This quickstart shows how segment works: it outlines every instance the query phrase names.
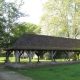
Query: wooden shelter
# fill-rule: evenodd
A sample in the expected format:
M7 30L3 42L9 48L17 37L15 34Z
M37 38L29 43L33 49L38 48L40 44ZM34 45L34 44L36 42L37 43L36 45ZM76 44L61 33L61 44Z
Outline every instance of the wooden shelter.
M54 59L53 58L57 51L65 51L67 54L67 56L69 52L79 52L80 50L80 40L76 39L64 38L60 37L48 36L42 35L30 34L24 33L11 47L7 49L6 54L6 61L8 61L9 57L9 56L13 50L15 52L16 62L19 62L21 54L25 51L26 51L29 57L29 62L31 62L31 56L34 52L35 53L38 55L38 60L39 62L39 57L41 53L49 52L52 56L52 61L54 61Z

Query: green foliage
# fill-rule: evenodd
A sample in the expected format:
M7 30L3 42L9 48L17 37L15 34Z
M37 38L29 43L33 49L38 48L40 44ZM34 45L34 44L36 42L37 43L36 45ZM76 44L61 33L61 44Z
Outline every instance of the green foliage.
M32 34L37 34L35 30L37 27L38 29L38 26L34 24L30 23L20 23L22 24L18 24L13 27L11 31L14 37L15 36L21 36L24 32Z
M0 57L5 57L7 56L3 53L0 53Z
M49 60L50 58L50 54L48 52L44 54L44 58L45 60Z
M40 30L39 26L36 25L31 23L23 23L19 24L15 24L13 28L11 30L11 35L12 33L11 40L11 44L13 44L20 36L26 32L26 33L31 34L37 34Z
M20 6L21 8L20 4L18 5L13 2L7 2L4 0L0 0L1 1L0 4L0 38L2 38L0 41L0 48L6 48L10 46L10 42L12 37L11 38L12 34L11 36L11 30L14 25L15 24L17 19L23 16L24 16L24 14L20 12Z
M22 0L21 1L21 2L17 4L17 0L13 2L7 2L4 0L0 0L0 48L6 48L13 44L21 35L25 32L33 34L38 33L39 35L40 28L41 27L34 24L28 23L18 23L17 20L21 17L23 17L27 15L21 12L20 11L21 8L23 4Z
M43 56L45 52L41 51L36 51L35 54L42 59L43 59Z
M77 38L79 36L80 32L80 18L79 20L80 16L80 0L49 0L45 3L44 8L44 14L41 19L41 27L42 25L41 33L44 34L58 36L69 37L73 38Z

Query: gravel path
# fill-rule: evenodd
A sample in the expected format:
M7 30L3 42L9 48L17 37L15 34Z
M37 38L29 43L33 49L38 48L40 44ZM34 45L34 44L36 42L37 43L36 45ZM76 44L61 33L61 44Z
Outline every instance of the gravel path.
M0 64L0 80L34 80L32 78L26 77L15 72L11 71L7 71L4 69L4 65Z
M0 78L3 80L33 80L31 78L23 76L14 72L10 71L2 71L4 72L0 72Z

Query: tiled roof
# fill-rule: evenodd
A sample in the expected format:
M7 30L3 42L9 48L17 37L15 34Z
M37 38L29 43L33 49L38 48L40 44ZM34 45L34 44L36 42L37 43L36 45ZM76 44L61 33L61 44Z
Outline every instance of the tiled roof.
M28 34L26 33L24 34L14 43L12 47L8 48L11 49L19 49L34 50L80 50L80 40L67 38L58 37L48 36L40 35L32 34Z

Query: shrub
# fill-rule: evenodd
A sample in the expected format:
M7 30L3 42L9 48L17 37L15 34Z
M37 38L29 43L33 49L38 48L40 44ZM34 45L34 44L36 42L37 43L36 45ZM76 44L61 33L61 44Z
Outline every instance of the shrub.
M7 54L1 53L0 52L0 57L5 57L6 55Z
M50 58L50 54L48 52L44 54L44 58L45 60L49 60Z

